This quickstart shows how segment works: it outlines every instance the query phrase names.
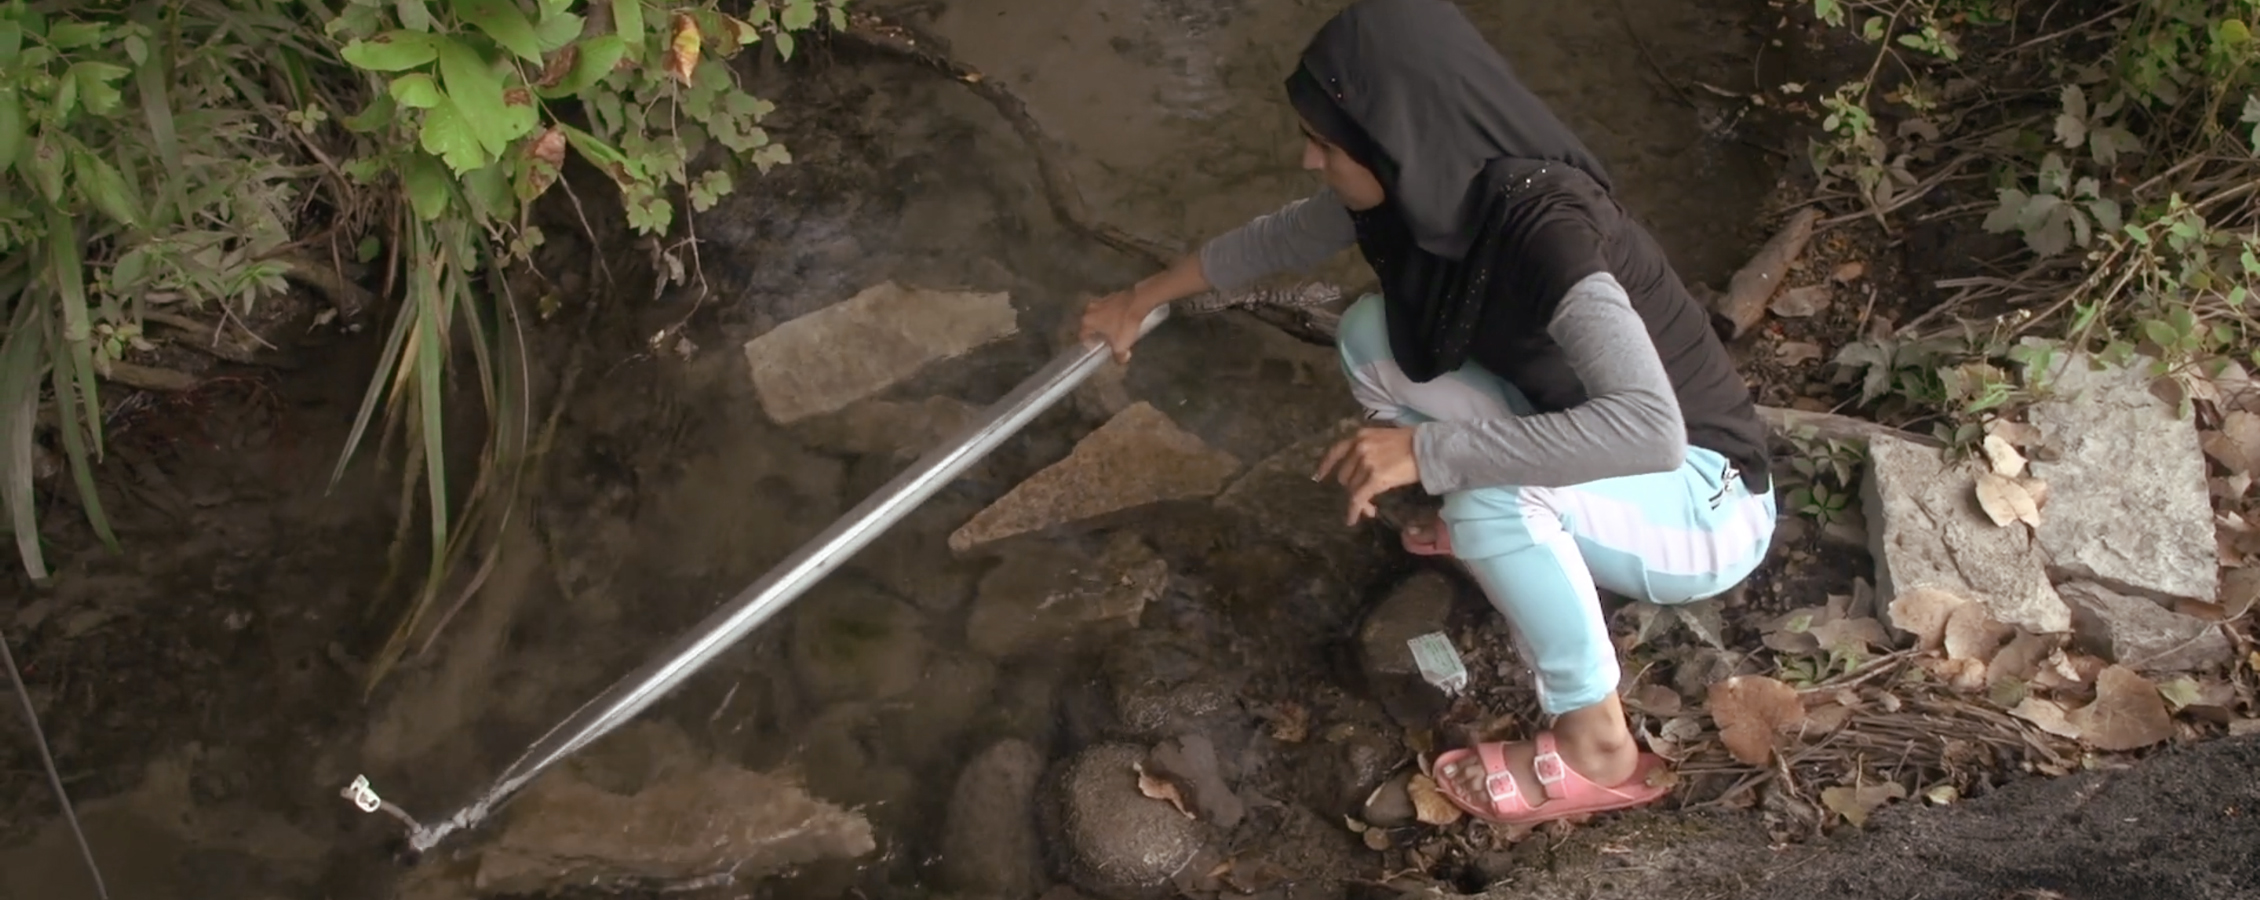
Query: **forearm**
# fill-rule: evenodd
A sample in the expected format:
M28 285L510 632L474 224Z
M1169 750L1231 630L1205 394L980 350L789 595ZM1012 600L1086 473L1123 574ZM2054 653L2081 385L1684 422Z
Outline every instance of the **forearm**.
M1136 283L1131 290L1134 312L1141 317L1160 307L1211 289L1199 252L1193 253L1180 258L1167 267Z
M1198 252L1205 276L1213 287L1227 291L1237 290L1267 276L1284 271L1307 271L1356 242L1355 226L1346 208L1330 189L1322 189L1313 196L1298 200L1207 241Z
M1588 391L1588 401L1568 410L1522 417L1422 424L1416 433L1415 448L1423 486L1432 494L1492 486L1560 487L1603 479L1671 470L1682 463L1686 447L1685 423L1668 377L1639 316L1613 277L1597 274L1578 283L1565 298L1549 329Z

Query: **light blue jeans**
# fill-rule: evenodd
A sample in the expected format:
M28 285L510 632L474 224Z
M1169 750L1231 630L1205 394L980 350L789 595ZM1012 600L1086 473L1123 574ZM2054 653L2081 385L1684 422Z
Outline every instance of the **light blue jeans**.
M1542 707L1556 715L1601 702L1617 689L1621 674L1596 589L1661 604L1687 603L1721 594L1747 577L1766 555L1777 515L1773 493L1751 494L1723 455L1691 445L1678 469L1551 488L1500 486L1461 490L1445 496L1442 514L1455 552L1511 626L1524 659L1534 668ZM1513 384L1473 362L1425 383L1413 383L1395 363L1389 343L1382 297L1370 294L1351 306L1341 321L1337 348L1357 399L1375 419L1407 427L1421 423L1528 415L1533 407Z

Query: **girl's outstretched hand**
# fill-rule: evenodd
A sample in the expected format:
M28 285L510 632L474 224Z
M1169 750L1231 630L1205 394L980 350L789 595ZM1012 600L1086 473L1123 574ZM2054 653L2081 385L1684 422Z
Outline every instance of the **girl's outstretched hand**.
M1099 339L1109 346L1117 363L1127 363L1131 355L1131 349L1140 337L1140 330L1144 320L1151 310L1139 302L1133 290L1123 290L1089 302L1082 319L1079 339L1088 342Z
M1351 490L1346 524L1355 525L1366 517L1377 515L1375 500L1379 495L1395 488L1418 483L1420 479L1415 452L1414 429L1401 427L1361 428L1358 433L1335 444L1322 459L1312 480L1325 480L1330 476Z

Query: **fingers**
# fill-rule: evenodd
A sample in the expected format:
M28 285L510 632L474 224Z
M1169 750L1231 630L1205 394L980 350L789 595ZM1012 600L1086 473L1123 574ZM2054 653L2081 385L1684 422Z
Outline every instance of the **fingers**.
M1348 438L1334 444L1325 454L1311 477L1313 481L1324 481L1336 465L1355 448L1356 438Z

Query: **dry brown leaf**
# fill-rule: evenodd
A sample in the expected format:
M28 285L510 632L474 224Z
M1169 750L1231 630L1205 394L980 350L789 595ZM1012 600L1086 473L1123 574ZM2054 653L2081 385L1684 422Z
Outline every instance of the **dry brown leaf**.
M1995 654L1988 664L1988 681L1996 682L2006 679L2029 681L2036 675L2043 660L2057 648L2057 640L2019 630L2013 638Z
M1447 826L1458 822L1464 815L1463 811L1444 797L1435 781L1427 775L1415 774L1407 782L1407 792L1414 806L1417 820L1425 824L1436 826Z
M2032 499L2036 510L2045 510L2048 503L2050 488L2046 481L2030 476L2025 476L2014 480Z
M2252 609L2256 600L2260 600L2260 569L2241 568L2231 570L2222 576L2217 603L2225 620L2234 620L2242 617Z
M2027 463L2026 459L2007 439L1997 434L1986 435L1983 444L1983 450L1994 473L2008 478L2015 479L2024 474Z
M1138 776L1138 788L1143 795L1149 798L1168 802L1188 819L1197 818L1187 806L1177 786L1167 779L1153 775L1144 768L1142 763L1132 764Z
M1862 652L1878 648L1888 648L1891 644L1890 638L1880 622L1872 618L1840 619L1813 626L1810 630L1810 634L1822 649Z
M2174 724L2156 684L2124 667L2115 665L2104 669L2096 678L2097 696L2093 704L2065 713L2066 722L2079 731L2081 741L2107 751L2128 751L2159 743L2174 735Z
M543 194L560 176L564 162L566 147L566 137L562 129L552 126L526 144L526 167L519 191L521 202L529 202Z
M1372 829L1363 833L1362 838L1363 843L1370 849L1376 851L1385 851L1391 849L1393 844L1386 832L1379 829Z
M2017 482L1994 472L1980 472L1975 483L1975 490L1981 508L1997 526L2006 526L2013 521L2021 521L2035 528L2039 527L2037 503L2027 490Z
M1975 602L1956 594L1941 589L1925 587L1903 592L1888 604L1888 615L1892 625L1901 631L1914 636L1920 649L1935 650L1941 647L1949 618L1956 609Z
M2059 703L2034 697L2028 697L2012 710L2011 714L2032 724L2047 733L2061 737L2075 739L2080 737L2079 729L2069 722L2064 708Z
M1772 301L1769 308L1774 315L1784 318L1803 318L1813 316L1826 309L1831 298L1829 289L1822 285L1811 285L1785 290Z
M576 43L567 45L549 56L534 86L546 89L559 84L577 64L580 46Z
M1832 787L1823 790L1821 799L1824 806L1841 815L1855 827L1864 827L1872 812L1889 802L1905 799L1906 792L1903 786L1894 781L1881 784L1852 787Z
M1828 703L1807 711L1804 724L1805 732L1810 735L1825 735L1840 730L1854 713L1852 708L1834 703Z
M1737 760L1747 765L1764 765L1771 759L1776 732L1798 728L1804 717L1804 711L1796 690L1777 680L1761 676L1736 676L1710 686L1708 700L1709 712L1720 729L1722 741Z
M1270 732L1273 738L1284 743L1300 743L1309 737L1309 710L1301 704L1293 701L1285 701L1279 705L1276 715L1270 722Z
M2041 442L2042 435L2038 427L2027 423L2004 420L1996 420L1986 426L1985 430L1988 435L2000 437L2015 447L2031 447Z
M1982 604L1970 603L1954 610L1950 615L1945 628L1942 643L1949 659L1990 662L2003 643L2015 636L2016 630L1993 619Z
M1810 342L1792 341L1782 343L1775 348L1775 354L1778 361L1787 366L1799 366L1822 359L1823 353L1822 348Z
M1974 659L1944 659L1932 657L1922 660L1923 667L1952 690L1961 693L1976 693L1986 688L1987 665L1982 661Z
M702 36L693 18L687 13L677 12L671 18L671 35L663 61L663 71L685 86L690 85L699 60L702 43Z
M2238 473L2225 477L2207 479L2214 498L2232 501L2241 500L2250 490L2254 482L2254 477L2249 474Z
M1684 707L1684 700L1677 692L1668 687L1657 684L1643 684L1626 695L1625 702L1634 709L1645 714L1662 718L1678 716Z
M2242 410L2236 410L2223 415L2219 430L2205 435L2203 441L2204 451L2235 474L2260 474L2260 415Z
M1832 281L1842 284L1848 284L1861 278L1865 272L1864 262L1856 261L1849 261L1836 268L1830 277Z

